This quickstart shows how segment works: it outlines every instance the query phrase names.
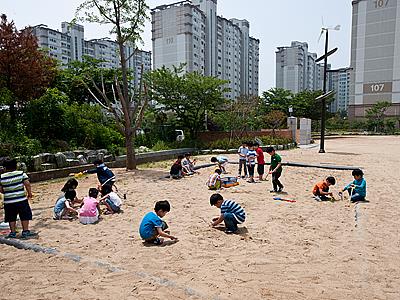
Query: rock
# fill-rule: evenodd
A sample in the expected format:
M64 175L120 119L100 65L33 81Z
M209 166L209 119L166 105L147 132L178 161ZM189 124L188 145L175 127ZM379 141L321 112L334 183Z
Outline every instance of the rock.
M79 166L80 164L78 159L67 159L66 162L67 160L67 165L68 167Z
M18 162L17 167L17 169L23 171L23 172L27 172L27 167L25 163L23 162Z
M41 170L45 170L43 171L55 169L57 168L56 164L52 163L45 163L41 164Z
M68 159L75 159L75 155L74 152L70 151L65 151L67 152L63 152L63 153L66 157Z
M108 154L108 150L106 149L100 149L96 151L99 153L104 153L102 154L106 155Z
M103 159L104 162L110 162L114 161L114 159L113 155L105 155Z
M45 163L55 163L55 155L51 153L43 153L38 155L42 156L42 162Z
M87 161L89 164L93 164L95 160L96 161L97 159L97 155L92 155L87 157Z
M126 155L120 155L122 156L118 156L114 159L117 161L126 161Z
M67 159L66 155L60 152L59 152L55 154L55 158L56 164L58 168L63 168L67 166Z
M41 166L43 162L43 160L41 159L43 159L41 155L37 155L32 157L34 169L35 171L39 171L41 170Z
M141 146L137 149L138 153L144 153L152 151L147 147L143 146Z
M87 161L84 155L79 155L78 154L77 159L79 162L79 164L84 165L82 164L87 164Z
M104 153L97 153L97 159L99 160L103 160L104 162Z
M84 155L85 151L83 150L75 150L72 152L76 155L74 156L77 157L80 155Z
M84 153L85 157L94 156L96 156L98 153L98 151L94 150L85 150Z

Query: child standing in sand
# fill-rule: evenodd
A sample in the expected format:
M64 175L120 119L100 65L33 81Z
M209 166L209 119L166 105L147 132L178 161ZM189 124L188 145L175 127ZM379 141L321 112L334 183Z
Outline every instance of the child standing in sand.
M354 177L354 181L349 184L345 187L343 188L343 192L347 190L351 198L350 199L351 202L365 201L366 193L366 181L363 177L364 173L361 169L356 169L352 171L352 176Z
M255 166L257 154L255 150L254 149L254 144L252 143L248 143L249 151L248 149L247 156L247 164L249 175L249 180L246 182L253 183L254 183L254 176Z
M27 174L22 171L17 171L17 161L14 159L6 159L3 164L6 172L0 175L0 193L4 194L4 214L5 222L9 222L10 232L6 238L16 238L16 227L17 215L20 218L23 230L21 236L21 238L25 239L38 236L38 234L29 230L29 221L32 220L32 213L28 199L32 199L31 186Z
M224 221L225 225L225 233L230 234L237 232L238 228L237 224L241 224L245 221L246 215L244 209L240 205L235 202L231 200L224 200L222 195L218 194L213 194L210 198L210 205L215 206L221 210L220 216L213 219L211 226L214 227Z
M246 142L242 142L242 145L240 146L238 150L239 160L239 164L238 177L246 178L248 175L246 162L247 160L248 147ZM241 172L242 174L242 169L244 169L244 174L242 177Z
M281 156L276 153L274 148L272 147L268 147L266 151L271 157L271 162L269 172L272 176L273 190L269 191L272 192L282 192L282 191L284 187L280 181L279 180L280 177L282 173L282 169Z
M114 184L116 179L114 173L107 167L103 161L104 160L95 160L93 164L95 165L95 169L87 170L82 173L87 174L97 174L98 180L100 184L100 188L105 184L109 184L113 185Z
M97 188L90 188L88 197L85 197L83 200L82 206L79 211L79 221L83 224L92 224L96 223L99 219L99 210L100 212L99 201L97 200L98 194L99 192Z
M316 184L313 189L313 194L316 200L319 201L324 201L328 200L328 196L332 197L334 193L330 192L329 193L329 188L331 185L335 185L336 181L334 177L330 176L324 180Z
M145 242L154 244L159 245L163 243L163 239L158 238L161 237L159 236L168 238L174 241L178 240L177 238L169 234L165 231L168 227L167 223L161 219L170 211L170 205L168 201L164 200L165 201L158 201L155 205L154 212L150 212L146 214L142 220L140 225L139 232L141 237Z

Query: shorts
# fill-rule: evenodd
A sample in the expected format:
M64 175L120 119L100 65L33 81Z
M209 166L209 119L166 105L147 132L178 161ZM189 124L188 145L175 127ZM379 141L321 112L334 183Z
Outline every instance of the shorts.
M4 217L5 222L15 222L17 219L18 214L21 221L25 221L32 220L32 213L28 200L23 200L25 201L20 202L5 204L4 207L5 215L5 219Z
M258 164L257 168L257 172L259 175L263 175L264 173L264 164Z
M105 202L108 204L113 211L113 212L117 212L117 214L120 210L120 207L114 204L114 202L112 202L108 197Z

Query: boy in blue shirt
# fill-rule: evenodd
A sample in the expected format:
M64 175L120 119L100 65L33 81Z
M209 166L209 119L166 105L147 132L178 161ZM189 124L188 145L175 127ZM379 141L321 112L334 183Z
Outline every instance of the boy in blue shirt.
M160 201L156 202L154 210L156 212L150 212L146 214L142 220L140 225L139 232L141 237L145 242L152 243L156 245L160 245L163 243L163 239L160 239L159 236L165 237L170 239L174 241L178 241L177 238L165 232L168 226L162 219L170 210L170 206L169 202L165 200L166 201Z
M363 179L364 172L360 169L356 169L352 171L353 178L354 176L354 181L349 184L345 187L343 188L343 192L347 190L351 198L350 199L351 202L365 201L366 193L366 182L364 178Z
M95 174L96 172L100 185L100 189L104 184L108 184L112 185L114 184L116 179L114 173L106 166L102 160L97 160L92 164L96 165L94 169L84 171L83 173L91 174Z
M210 205L215 206L221 210L221 214L219 217L213 218L213 222L211 224L212 228L224 221L226 229L225 228L225 233L230 234L237 232L238 228L237 224L241 224L245 221L246 215L244 209L240 205L235 202L231 200L224 200L221 194L213 194L210 198Z

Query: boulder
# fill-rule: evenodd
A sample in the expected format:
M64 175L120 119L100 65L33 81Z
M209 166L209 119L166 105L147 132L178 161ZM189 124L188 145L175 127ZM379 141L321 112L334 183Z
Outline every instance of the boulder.
M87 164L87 160L84 155L79 155L78 154L77 159L79 162L79 164L84 165L82 164Z
M100 149L96 151L99 153L104 153L102 154L106 155L108 154L108 150L106 149Z
M43 159L41 155L37 155L32 157L33 165L35 171L39 171L41 170L41 166L43 162Z
M63 153L66 157L68 159L75 159L75 155L74 152L70 151L65 151L67 152L63 152Z
M76 155L74 156L77 157L80 155L84 155L85 151L83 150L75 150L72 152Z
M67 159L66 155L62 154L64 153L59 152L55 154L55 158L56 164L58 168L63 168L67 166Z
M87 157L87 161L89 164L93 164L96 159L97 161L97 155L92 155Z
M114 161L114 159L113 155L105 155L103 159L104 162L110 162Z
M99 151L93 150L85 150L84 153L85 157L94 156L96 156L98 152Z
M55 163L55 155L51 153L43 153L38 155L42 156L42 162L45 163Z
M23 172L27 172L27 167L25 163L23 162L18 162L17 167L17 169L23 171Z
M80 164L78 159L67 159L66 162L67 162L67 166L70 167L79 166Z

